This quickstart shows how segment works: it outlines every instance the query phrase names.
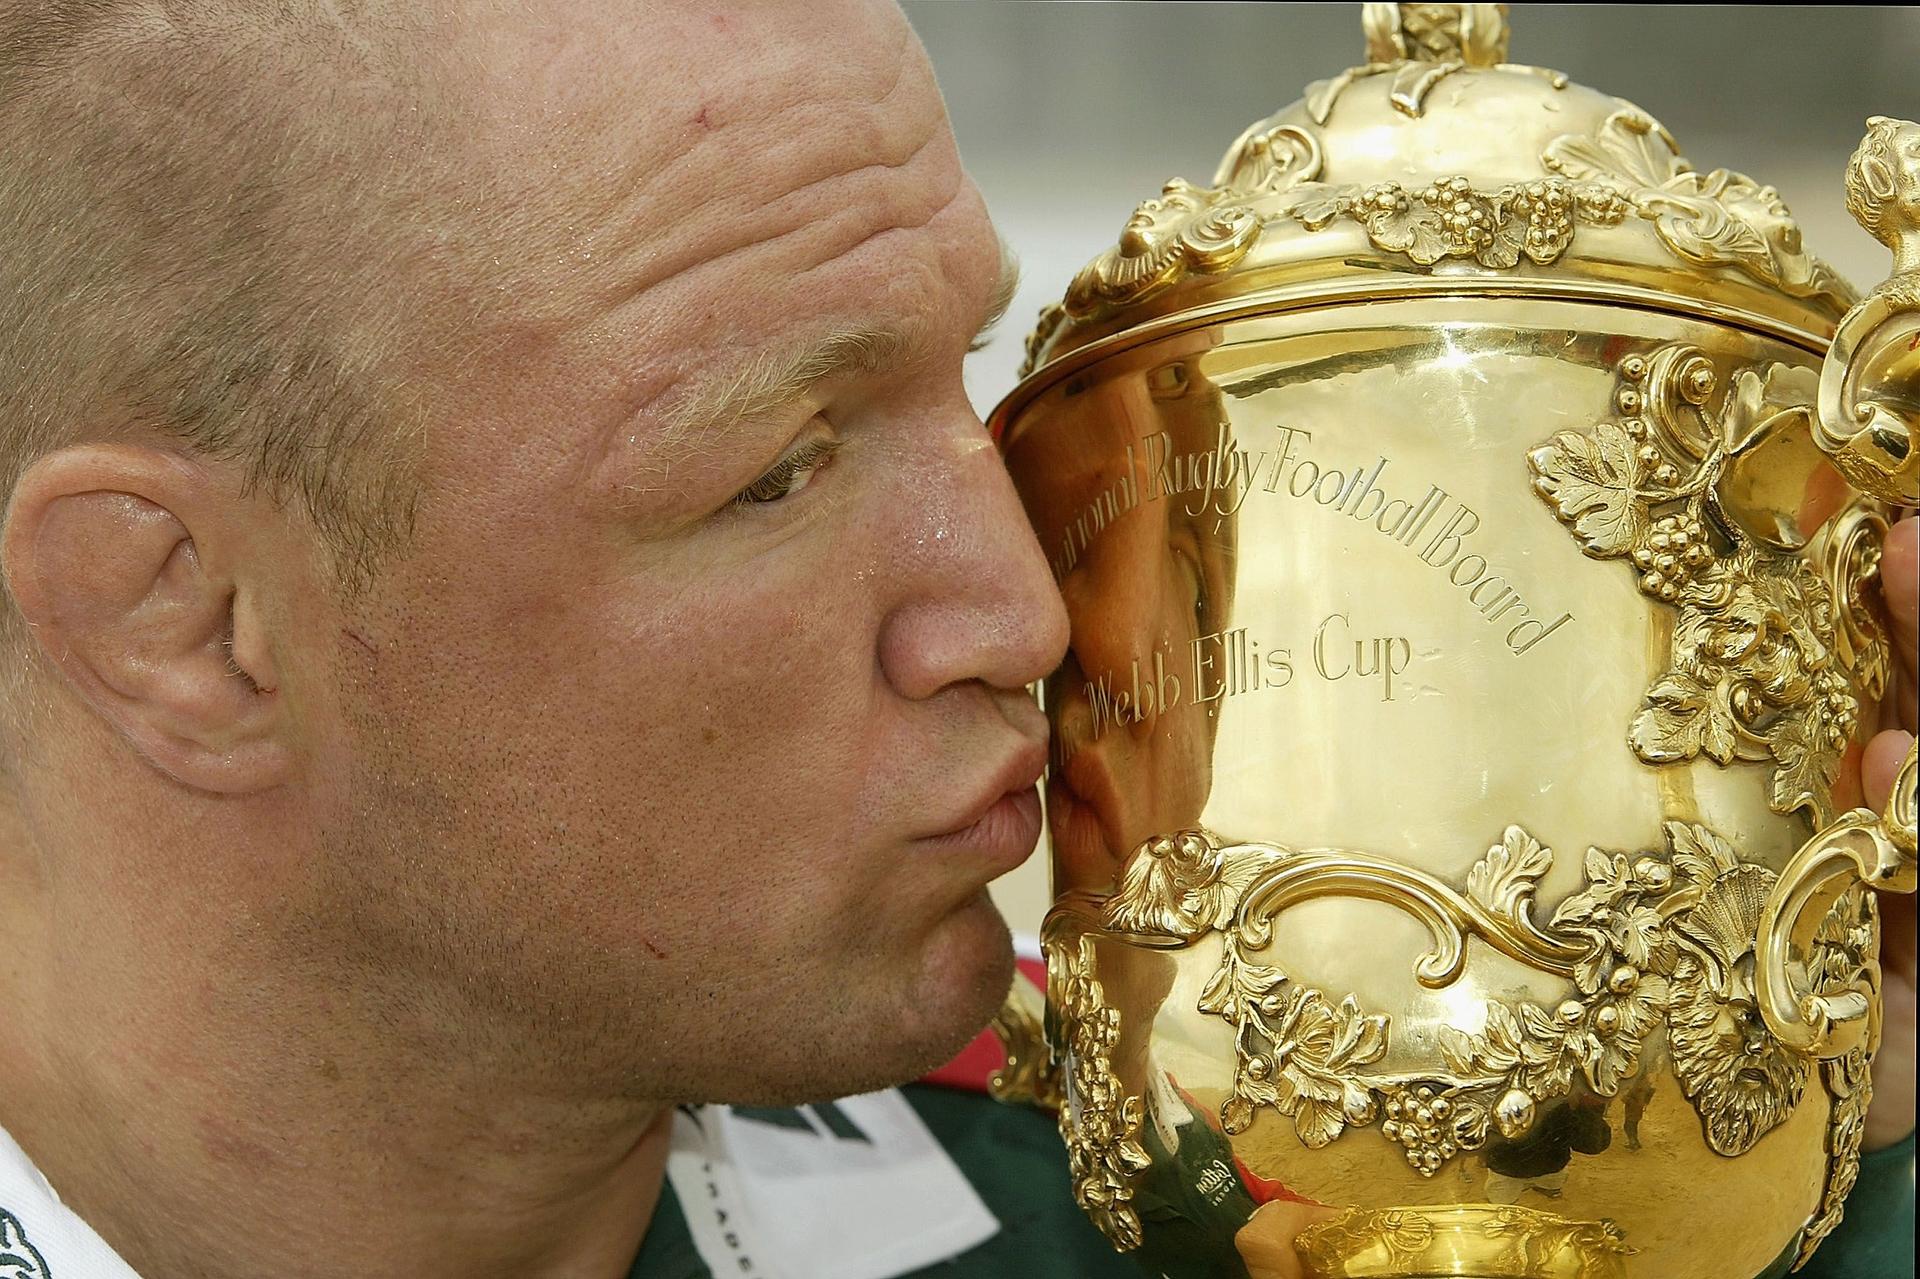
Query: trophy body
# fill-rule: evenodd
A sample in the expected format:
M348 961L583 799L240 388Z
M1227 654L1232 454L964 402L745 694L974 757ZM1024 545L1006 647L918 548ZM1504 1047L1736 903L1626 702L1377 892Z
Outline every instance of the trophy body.
M1047 921L1048 1027L1076 1193L1110 1240L1164 1275L1750 1276L1790 1269L1836 1222L1856 1164L1878 1022L1875 884L1912 886L1911 766L1903 827L1859 813L1858 759L1891 670L1874 575L1896 485L1862 493L1859 479L1902 467L1897 395L1869 463L1829 461L1864 429L1818 419L1823 363L1852 295L1800 246L1776 198L1739 175L1694 173L1644 114L1537 69L1496 65L1503 29L1492 6L1460 6L1440 57L1408 58L1398 15L1370 13L1377 57L1243 135L1210 188L1171 183L1041 321L1029 376L995 415L1004 454L1072 613L1072 651L1044 692L1056 739L1047 792L1056 904Z

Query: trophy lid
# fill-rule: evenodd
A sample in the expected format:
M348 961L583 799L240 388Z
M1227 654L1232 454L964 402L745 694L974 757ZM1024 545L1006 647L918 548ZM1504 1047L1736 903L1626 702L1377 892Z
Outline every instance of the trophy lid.
M1368 62L1308 87L1305 97L1251 126L1229 147L1209 187L1175 179L1129 218L1117 243L1076 274L1062 302L1045 309L1028 344L1023 386L1000 412L1104 352L1164 333L1238 316L1369 299L1426 296L1572 298L1674 312L1765 333L1823 352L1856 293L1802 246L1800 232L1775 190L1729 170L1696 171L1658 121L1627 101L1575 84L1556 71L1507 63L1507 5L1369 4L1363 6Z

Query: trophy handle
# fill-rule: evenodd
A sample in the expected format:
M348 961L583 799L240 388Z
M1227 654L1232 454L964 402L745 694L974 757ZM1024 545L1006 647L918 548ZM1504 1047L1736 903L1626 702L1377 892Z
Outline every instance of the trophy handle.
M1920 742L1911 747L1898 774L1883 818L1861 808L1843 815L1801 847L1781 875L1779 884L1762 909L1755 951L1755 996L1768 1031L1793 1049L1822 1058L1841 1057L1859 1046L1872 1049L1877 1020L1877 970L1864 971L1838 992L1816 993L1802 989L1790 959L1844 893L1861 883L1885 891L1913 893L1920 875L1920 858L1916 854L1916 776L1920 771Z
M1044 1039L1045 997L1035 983L1016 967L1008 995L990 1025L1008 1057L1005 1066L988 1080L988 1092L995 1100L1009 1104L1029 1104L1049 1109L1058 1109L1061 1098L1060 1072L1052 1062Z
M1920 505L1920 123L1875 116L1847 168L1847 209L1868 232L1894 252L1894 273L1843 317L1821 371L1812 433L1816 443L1852 485L1873 496L1903 506Z

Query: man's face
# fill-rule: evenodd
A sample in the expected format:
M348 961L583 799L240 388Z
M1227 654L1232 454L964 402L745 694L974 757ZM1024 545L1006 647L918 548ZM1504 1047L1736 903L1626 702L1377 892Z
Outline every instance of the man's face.
M1075 623L1070 648L1045 689L1055 726L1054 763L1047 782L1054 890L1112 891L1129 856L1143 841L1200 825L1211 792L1218 706L1222 631L1231 623L1237 514L1221 514L1227 498L1194 494L1153 500L1149 472L1174 458L1214 451L1230 425L1220 392L1203 374L1195 345L1148 372L1097 383L1052 405L1043 428L1020 432L1007 447L1007 457L1044 547L1066 547L1071 527L1130 475L1148 500L1117 503L1125 508L1078 543L1059 583ZM1193 672L1203 658L1211 690L1201 688ZM1157 704L1171 686L1173 709Z
M315 751L327 869L312 900L362 981L431 1014L447 1048L553 1084L657 1097L765 1101L875 1086L936 1063L982 1025L1007 987L1009 942L984 886L1028 852L1038 825L1032 799L982 812L1009 789L1033 791L1046 730L1021 687L1052 669L1065 642L1062 608L998 459L962 392L961 361L995 294L1001 257L978 195L964 175L921 47L891 4L662 5L613 21L599 7L472 31L474 186L510 224L483 249L450 214L441 271L484 279L498 323L485 359L438 367L416 542L319 642L346 730ZM781 393L782 370L807 383Z

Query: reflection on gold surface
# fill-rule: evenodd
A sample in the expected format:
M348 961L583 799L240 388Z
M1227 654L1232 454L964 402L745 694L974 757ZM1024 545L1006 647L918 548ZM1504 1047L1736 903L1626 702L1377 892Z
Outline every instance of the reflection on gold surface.
M1674 1076L1699 1113L1708 1145L1721 1155L1742 1155L1793 1112L1807 1080L1809 1062L1767 1031L1756 996L1756 941L1777 877L1704 826L1668 823L1665 849L1637 856L1589 849L1586 890L1566 898L1543 929L1532 917L1534 887L1552 866L1553 853L1517 826L1467 871L1464 892L1383 858L1337 850L1300 851L1268 845L1223 845L1200 831L1147 842L1130 861L1121 889L1105 903L1104 925L1137 943L1225 934L1221 959L1195 1006L1234 1027L1237 1064L1232 1094L1220 1107L1221 1126L1229 1136L1247 1132L1262 1106L1286 1116L1307 1148L1325 1148L1351 1127L1378 1123L1418 1175L1433 1178L1455 1157L1487 1146L1489 1139L1526 1140L1554 1101L1567 1096L1612 1097L1636 1077L1651 1036L1665 1029ZM1488 1001L1479 1031L1438 1026L1439 1059L1414 1072L1379 1069L1395 1034L1395 1018L1301 984L1269 955L1278 913L1319 896L1386 901L1423 921L1435 946L1415 967L1422 984L1444 988L1462 979L1469 935L1536 969L1571 979L1572 990L1556 1007ZM1857 927L1831 930L1815 942L1806 964L1832 987L1871 962L1877 935L1870 901L1858 887L1841 905L1862 913Z
M1775 192L1736 172L1693 170L1651 115L1537 69L1508 65L1499 6L1371 6L1370 61L1248 129L1208 186L1169 183L1043 318L1028 378L995 414L994 431L1072 616L1071 651L1044 691L1056 743L1046 791L1056 905L1046 924L1052 1042L1067 1090L1061 1117L1077 1194L1109 1238L1164 1276L1747 1278L1805 1255L1835 1221L1856 1169L1878 1019L1878 923L1868 886L1913 886L1912 778L1887 822L1859 811L1859 758L1889 667L1876 581L1890 498L1905 492L1920 366L1897 347L1914 325L1920 128L1878 122L1856 160L1857 212L1896 247L1898 275L1862 303L1806 249Z
M1301 1232L1315 1223L1335 1219L1341 1215L1339 1210L1289 1201L1274 1201L1261 1206L1235 1235L1235 1247L1250 1279L1312 1279L1303 1266L1298 1243Z
M1844 1165L1847 1117L1862 1104L1767 1030L1756 996L1758 914L1807 829L1795 808L1827 814L1857 795L1858 706L1884 687L1886 644L1868 590L1885 519L1854 498L1795 550L1754 538L1717 501L1735 451L1777 432L1807 431L1808 356L1680 321L1642 317L1640 338L1608 334L1617 312L1546 302L1498 327L1449 322L1439 304L1414 302L1196 332L1119 357L1036 400L1003 445L1073 613L1072 653L1046 689L1058 736L1048 794L1057 896L1112 1015L1086 1096L1114 1100L1062 1114L1080 1185L1114 1236L1178 1276L1181 1256L1239 1237L1264 1201L1373 1206L1399 1173L1455 1202L1569 1206L1580 1220L1612 1219L1631 1246L1704 1259L1708 1248L1668 1224L1662 1200L1707 1176L1774 1202L1784 1223L1816 1216L1829 1149ZM1793 963L1842 978L1871 964L1868 932L1796 940ZM1754 1274L1792 1242L1792 1230L1731 1245ZM1830 472L1814 466L1779 522L1799 520ZM1216 1067L1169 1071L1206 1043ZM1487 414L1481 400L1538 405L1538 412ZM1070 1069L1078 1015L1059 1011ZM1663 1152L1658 1168L1610 1151Z
M1400 1276L1464 1276L1473 1279L1614 1279L1627 1273L1622 1260L1634 1253L1610 1221L1571 1222L1555 1214L1507 1205L1461 1205L1438 1210L1411 1208L1349 1212L1329 1221L1306 1226L1296 1240L1305 1279L1395 1279Z
M1263 668L1223 623L1231 615L1237 513L1229 496L1239 483L1229 420L1220 395L1198 370L1176 360L1129 384L1115 401L1102 397L1036 442L1035 463L1060 479L1037 497L1036 523L1059 532L1047 546L1074 621L1069 655L1045 688L1056 735L1047 791L1058 891L1110 886L1127 851L1150 831L1180 828L1197 820L1212 787L1211 755L1218 720L1204 710L1231 690L1254 684ZM1266 677L1283 681L1286 674L1267 664Z

